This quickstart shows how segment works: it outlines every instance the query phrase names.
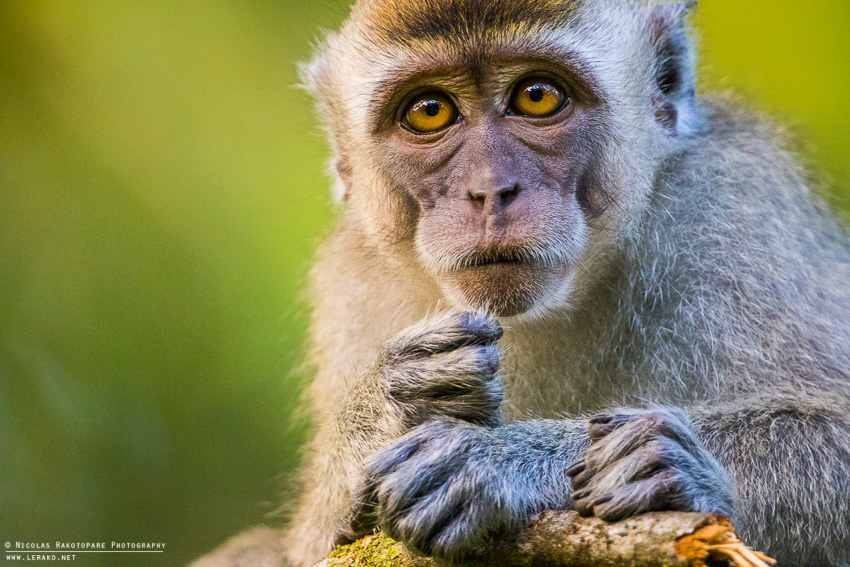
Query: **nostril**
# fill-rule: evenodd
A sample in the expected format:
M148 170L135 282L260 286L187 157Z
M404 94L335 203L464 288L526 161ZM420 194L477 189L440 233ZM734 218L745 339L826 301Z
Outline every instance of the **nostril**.
M468 196L470 200L475 204L479 206L483 206L486 202L488 193L486 190L478 189L470 189L468 192Z
M511 203L519 194L521 189L518 184L512 184L514 185L503 187L497 191L497 195L502 205L505 206Z
M510 204L516 198L520 191L518 183L496 188L492 187L482 188L477 188L468 190L468 197L471 202L478 207L487 208L491 210L503 208Z

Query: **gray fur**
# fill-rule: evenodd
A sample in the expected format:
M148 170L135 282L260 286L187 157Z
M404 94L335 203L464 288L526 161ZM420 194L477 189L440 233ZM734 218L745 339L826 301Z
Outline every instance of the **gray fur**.
M791 566L850 564L850 258L846 236L812 189L817 188L777 126L722 97L694 95L694 54L686 32L684 3L584 0L557 22L487 28L475 25L455 44L441 43L439 30L417 23L427 33L408 42L369 37L370 29L392 30L393 2L363 0L340 35L332 35L304 76L320 96L333 144L338 193L346 201L335 233L325 242L313 273L314 309L311 358L317 368L311 403L319 425L304 476L305 493L280 546L260 531L254 546L244 536L197 565L241 565L248 548L254 564L308 566L339 543L380 527L422 553L457 559L478 552L493 537L519 525L544 508L571 508L612 520L649 510L699 510L731 514L744 541ZM459 313L493 289L480 278L461 288L445 278L447 258L464 257L472 224L456 210L451 181L432 188L424 165L394 150L392 121L375 121L390 111L370 106L395 95L373 90L432 65L461 60L465 40L475 45L475 86L486 85L500 50L557 54L569 47L594 97L577 97L587 139L570 147L547 145L545 159L588 160L564 172L584 172L566 186L541 174L529 159L506 173L543 182L524 189L564 191L559 200L546 192L543 213L515 221L529 226L528 256L545 256L568 272L562 285L543 284L520 289L533 307L498 323L487 315ZM468 170L486 183L498 157L517 158L511 137L462 158L464 149L443 157L455 176ZM408 12L428 3L395 0ZM571 216L557 225L555 202ZM491 124L470 110L470 124ZM457 78L459 97L472 97ZM444 17L454 2L440 0Z

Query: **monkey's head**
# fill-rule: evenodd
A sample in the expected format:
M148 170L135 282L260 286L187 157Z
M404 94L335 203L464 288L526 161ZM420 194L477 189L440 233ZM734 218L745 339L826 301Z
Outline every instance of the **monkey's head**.
M332 141L338 197L345 202L359 229L392 255L419 265L457 308L488 310L500 316L541 313L565 306L589 288L621 250L649 198L657 165L697 127L691 52L685 28L688 7L685 3L613 0L359 0L340 33L330 35L312 63L304 68L305 87L315 96Z

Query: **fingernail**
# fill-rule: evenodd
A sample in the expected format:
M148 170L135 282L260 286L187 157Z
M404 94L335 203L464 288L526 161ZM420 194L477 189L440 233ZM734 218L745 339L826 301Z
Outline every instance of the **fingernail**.
M585 470L586 466L584 459L583 459L574 463L573 465L566 469L565 474L568 476L572 477L580 473Z
M571 495L572 500L575 501L579 500L589 495L591 490L587 489L583 489L573 492Z
M593 499L590 504L591 506L595 506L611 501L613 498L613 494L609 493L598 496Z
M592 442L596 442L605 437L615 430L617 428L612 424L593 424L589 427L588 434Z
M347 545L352 543L358 539L355 533L351 530L345 530L335 535L333 543L334 547L338 547L343 545Z

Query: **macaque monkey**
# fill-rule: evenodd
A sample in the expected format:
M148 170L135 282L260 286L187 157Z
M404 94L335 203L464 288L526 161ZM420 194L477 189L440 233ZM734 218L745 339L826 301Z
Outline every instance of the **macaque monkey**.
M311 565L339 544L381 528L416 552L452 560L483 552L492 538L521 526L543 509L571 509L612 521L654 510L714 512L731 516L743 540L788 566L850 564L850 254L846 235L811 188L814 184L776 125L723 97L697 93L688 15L693 3L632 0L359 0L341 31L330 34L304 72L306 90L315 99L331 140L336 195L341 205L337 229L323 245L313 272L312 359L317 373L310 393L319 431L309 448L301 504L285 533L262 529L239 538L198 565Z

